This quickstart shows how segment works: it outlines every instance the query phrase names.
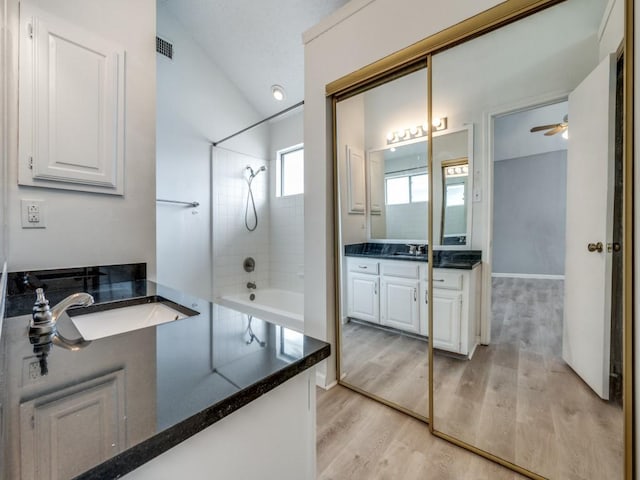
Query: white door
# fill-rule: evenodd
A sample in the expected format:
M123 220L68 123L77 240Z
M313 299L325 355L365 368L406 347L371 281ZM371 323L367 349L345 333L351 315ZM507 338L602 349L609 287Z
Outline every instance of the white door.
M603 399L609 399L609 386L611 315L611 254L607 250L607 244L612 242L613 208L613 187L616 60L614 55L609 55L569 96L569 136L567 166L566 245L565 270L565 294L563 336L563 358L580 377Z

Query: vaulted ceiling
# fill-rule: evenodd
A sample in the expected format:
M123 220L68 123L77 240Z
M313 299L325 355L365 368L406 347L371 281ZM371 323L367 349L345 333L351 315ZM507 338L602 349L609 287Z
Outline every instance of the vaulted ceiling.
M302 40L302 33L345 4L347 0L158 0L159 7L168 9L192 35L195 40L207 53L212 60L238 88L257 112L266 117L304 99L304 50ZM283 86L287 96L281 103L273 100L270 87L275 84Z

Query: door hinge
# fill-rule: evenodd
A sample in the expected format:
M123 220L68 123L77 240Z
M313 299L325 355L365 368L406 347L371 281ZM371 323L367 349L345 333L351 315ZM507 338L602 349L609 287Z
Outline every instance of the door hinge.
M34 24L30 23L28 25L28 30L29 38L33 39L33 25Z
M33 158L31 155L29 158L29 169L33 169Z

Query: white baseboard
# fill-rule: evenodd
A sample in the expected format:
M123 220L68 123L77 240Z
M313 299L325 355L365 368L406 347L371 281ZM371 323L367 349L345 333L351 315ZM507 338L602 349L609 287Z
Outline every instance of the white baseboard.
M513 278L536 279L560 280L564 280L564 275L559 275L537 274L515 273L491 273L492 278Z

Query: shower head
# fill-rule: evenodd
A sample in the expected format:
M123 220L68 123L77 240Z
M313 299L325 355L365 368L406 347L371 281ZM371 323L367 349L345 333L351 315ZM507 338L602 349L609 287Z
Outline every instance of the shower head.
M255 172L254 170L250 165L246 165L246 170L249 170L250 174L250 180L251 180L259 174L260 172L265 171L266 171L266 167L265 165L261 165Z

